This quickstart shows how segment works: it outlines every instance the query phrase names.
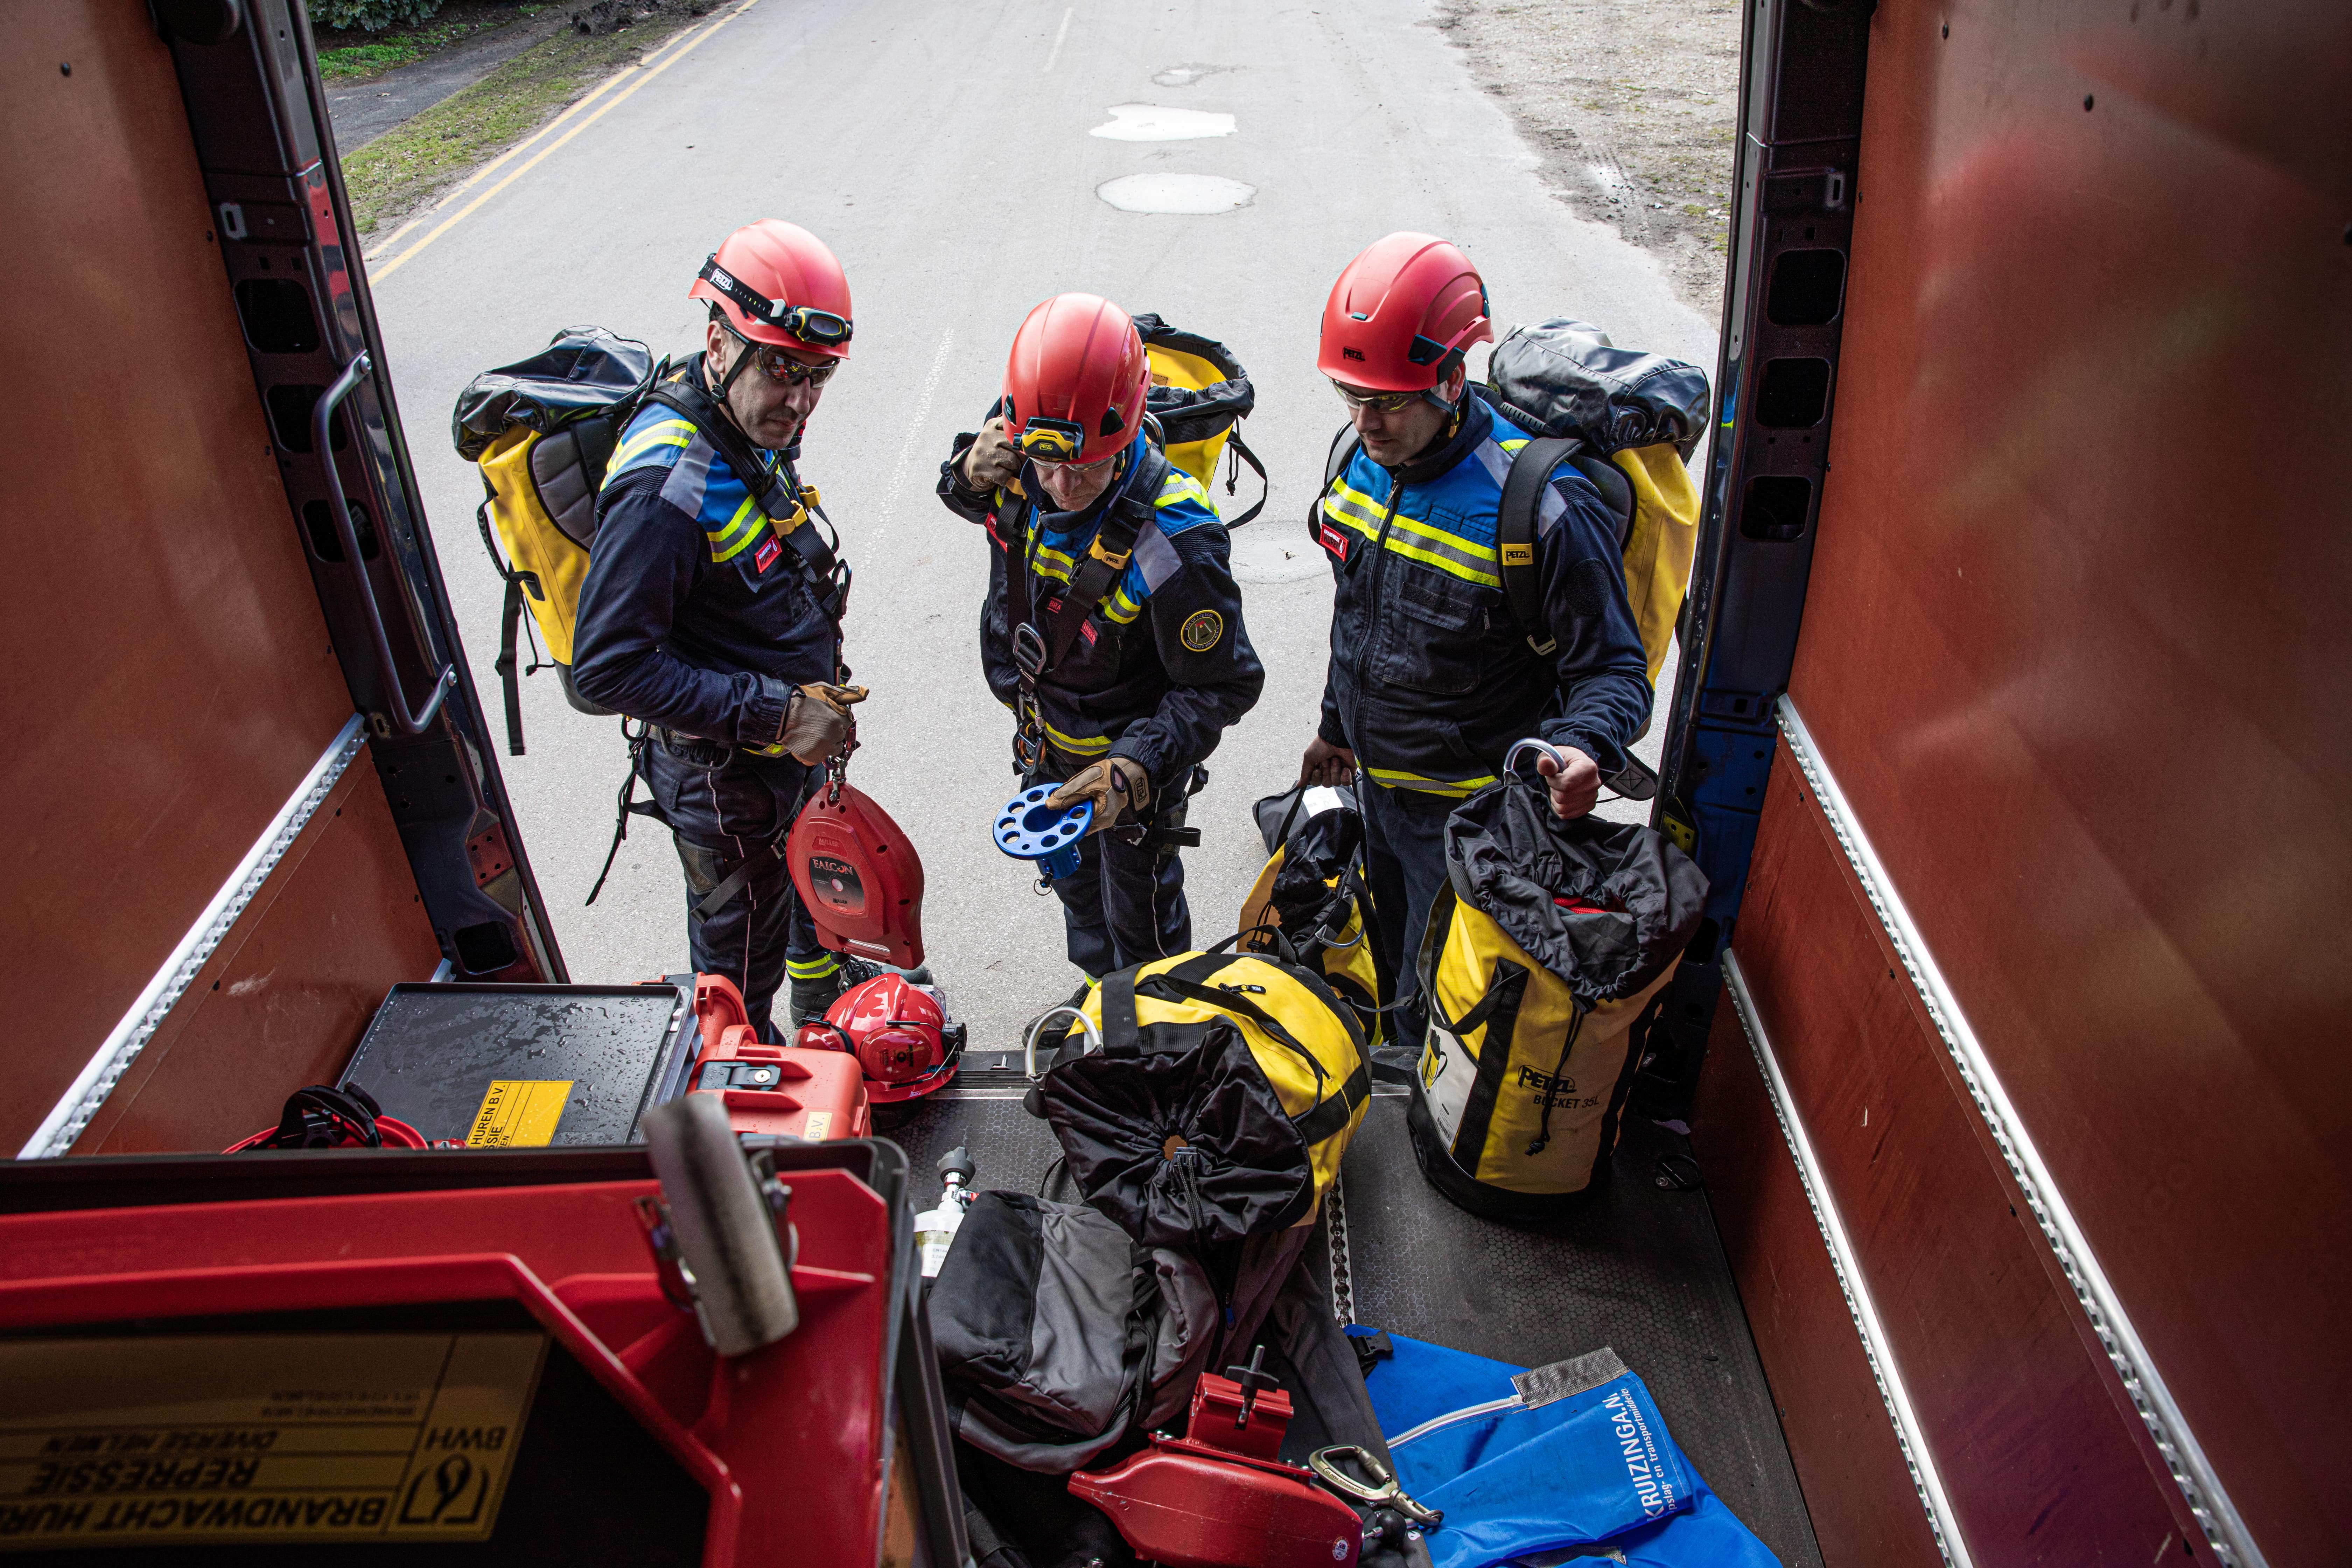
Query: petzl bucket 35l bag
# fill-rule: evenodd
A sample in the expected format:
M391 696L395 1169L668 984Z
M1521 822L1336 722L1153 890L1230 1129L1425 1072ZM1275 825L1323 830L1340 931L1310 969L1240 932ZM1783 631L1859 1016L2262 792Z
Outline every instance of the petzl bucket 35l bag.
M507 584L498 668L503 686L509 752L524 754L516 656L520 614L527 605L567 699L579 710L602 717L607 711L579 698L571 680L574 621L596 528L596 498L618 438L655 381L657 366L645 345L591 326L562 330L540 354L478 375L460 395L452 415L452 438L459 456L479 467L487 497L478 513L485 547Z
M1539 1217L1570 1205L1605 1174L1634 1066L1631 1031L1697 927L1707 885L1703 873L1652 827L1584 818L1564 822L1550 811L1547 791L1514 776L1479 792L1454 813L1444 828L1449 880L1433 902L1417 970L1430 1020L1407 1120L1417 1157L1429 1181L1460 1207L1495 1217Z
M1242 438L1238 424L1254 409L1255 391L1245 370L1222 343L1173 327L1152 312L1133 318L1145 345L1150 375L1146 411L1159 426L1160 443L1168 459L1210 490L1220 458L1231 453L1225 489L1230 498L1237 487L1239 464L1245 462L1265 484L1265 469ZM1239 516L1224 521L1228 529L1242 526L1255 517L1265 504L1264 492L1258 502Z
M1672 640L1694 562L1701 500L1685 466L1706 426L1711 397L1706 378L1699 368L1656 353L1616 348L1596 326L1563 318L1512 329L1492 353L1486 394L1538 437L1516 448L1498 521L1505 590L1515 618L1535 637L1542 626L1531 543L1542 527L1549 477L1562 460L1572 462L1621 519L1620 548L1629 603L1643 641L1654 688Z

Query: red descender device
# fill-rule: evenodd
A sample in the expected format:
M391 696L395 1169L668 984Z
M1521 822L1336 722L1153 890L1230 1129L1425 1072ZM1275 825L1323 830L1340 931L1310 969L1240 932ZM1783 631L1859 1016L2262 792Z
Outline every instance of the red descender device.
M793 882L825 948L910 970L924 961L919 915L924 887L923 868L908 838L882 807L845 781L846 759L856 744L854 734L842 752L826 762L826 784L801 810L786 839L785 856Z
M1317 1485L1316 1472L1276 1458L1294 1407L1261 1366L1263 1347L1248 1367L1228 1367L1228 1377L1202 1374L1196 1387L1183 1439L1153 1434L1150 1448L1105 1471L1076 1473L1068 1490L1101 1510L1140 1557L1171 1568L1353 1568L1361 1550L1364 1527L1356 1511Z

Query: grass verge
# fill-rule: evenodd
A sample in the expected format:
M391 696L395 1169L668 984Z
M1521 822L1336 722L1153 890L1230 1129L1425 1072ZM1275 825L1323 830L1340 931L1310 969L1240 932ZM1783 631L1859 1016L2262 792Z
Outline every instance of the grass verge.
M453 8L435 19L372 35L352 31L335 31L321 37L318 58L321 77L330 83L356 82L415 62L474 37L549 11L551 3L526 3L498 5L471 5Z
M498 67L478 81L373 140L346 158L343 166L359 234L366 239L386 232L449 189L482 163L527 137L616 68L625 68L697 17L683 5L646 15L633 26L602 37L562 31Z

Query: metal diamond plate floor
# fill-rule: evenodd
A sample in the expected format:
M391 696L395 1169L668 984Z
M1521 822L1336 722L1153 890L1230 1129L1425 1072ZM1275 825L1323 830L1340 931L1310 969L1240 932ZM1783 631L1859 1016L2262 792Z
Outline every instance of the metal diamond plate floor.
M1610 1344L1646 1382L1675 1436L1708 1484L1789 1568L1819 1568L1822 1559L1703 1190L1671 1191L1657 1185L1658 1158L1688 1153L1685 1139L1644 1122L1626 1128L1610 1188L1574 1218L1536 1226L1506 1225L1466 1215L1444 1201L1421 1177L1407 1136L1402 1095L1379 1095L1346 1156L1342 1180L1356 1321L1522 1365L1539 1365ZM992 1072L985 1092L1008 1098L930 1101L896 1127L877 1129L908 1152L913 1192L927 1207L936 1188L933 1163L958 1142L968 1147L980 1167L976 1185L1036 1191L1058 1151L1047 1127L1024 1113L1014 1091ZM1327 1291L1330 1278L1328 1226L1320 1226L1307 1262Z

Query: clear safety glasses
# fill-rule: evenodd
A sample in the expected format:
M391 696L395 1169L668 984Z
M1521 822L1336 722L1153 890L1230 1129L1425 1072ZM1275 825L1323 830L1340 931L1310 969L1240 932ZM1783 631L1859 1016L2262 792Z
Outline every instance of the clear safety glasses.
M1331 384L1349 409L1369 409L1382 413L1397 413L1427 395L1422 391L1378 393L1361 391L1334 380Z

